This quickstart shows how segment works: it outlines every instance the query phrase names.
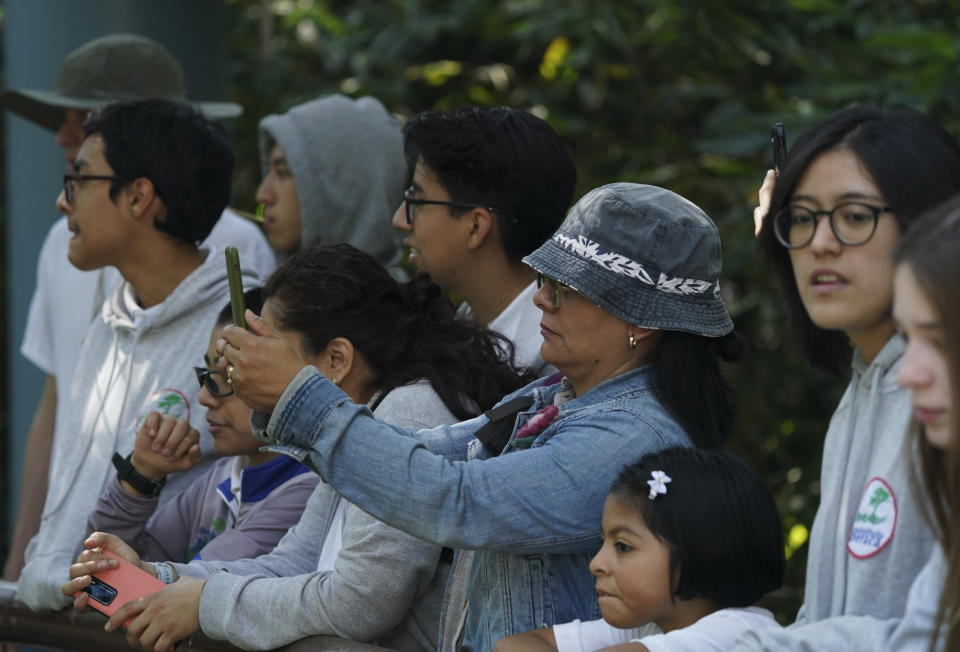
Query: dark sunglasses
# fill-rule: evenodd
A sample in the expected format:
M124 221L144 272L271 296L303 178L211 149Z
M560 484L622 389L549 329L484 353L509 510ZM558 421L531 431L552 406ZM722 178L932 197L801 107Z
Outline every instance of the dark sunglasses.
M230 396L234 393L232 386L226 380L225 375L221 372L215 370L202 367L194 367L196 377L201 388L205 388L215 397L222 398Z

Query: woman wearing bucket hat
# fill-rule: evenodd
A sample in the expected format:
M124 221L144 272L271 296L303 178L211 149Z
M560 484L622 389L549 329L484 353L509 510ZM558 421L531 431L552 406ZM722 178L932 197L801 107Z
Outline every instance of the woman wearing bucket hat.
M821 500L810 533L804 602L792 627L747 633L734 650L826 649L880 650L887 626L903 615L910 585L929 556L935 541L918 505L905 446L909 446L910 393L896 382L905 349L904 338L897 334L892 316L894 265L891 255L904 233L920 215L960 191L960 150L955 139L931 118L913 110L885 110L865 105L842 109L802 135L788 155L774 187L769 205L757 211L763 218L757 241L784 295L788 313L811 363L839 375L852 366L850 382L832 417L825 437L820 482ZM768 175L765 192L775 177Z
M648 452L675 445L719 446L729 429L731 409L716 357L735 357L740 348L717 288L721 259L717 228L699 208L670 191L650 186L617 183L594 190L578 202L554 237L524 260L544 276L534 301L543 309L544 359L556 365L564 377L542 379L508 396L483 416L448 427L409 433L376 420L310 367L306 367L262 320L248 312L248 324L257 335L228 328L219 346L238 395L259 411L253 418L257 435L307 463L350 500L383 521L424 539L459 549L445 597L441 649L489 649L502 636L576 618L599 618L589 562L599 543L601 506L616 470Z

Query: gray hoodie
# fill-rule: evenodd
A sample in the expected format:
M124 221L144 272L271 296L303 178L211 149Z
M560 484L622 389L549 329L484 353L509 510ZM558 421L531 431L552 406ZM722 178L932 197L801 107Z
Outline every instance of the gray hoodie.
M228 561L199 561L174 565L179 574L207 578L199 603L199 622L205 634L245 649L272 649L311 635L330 635L361 642L374 642L402 652L424 652L437 649L438 619L449 564L440 560L441 548L384 524L345 500L331 487L321 481L308 501L299 523L290 529L272 552L253 559ZM457 420L427 381L421 381L389 391L373 414L399 427L418 429L453 423ZM337 552L333 570L317 570L338 508L343 503L342 546Z
M372 255L385 265L396 263L401 255L399 236L391 226L392 215L401 202L408 171L403 151L403 138L400 124L375 98L365 97L355 100L339 95L329 95L294 107L284 114L267 116L260 121L260 149L263 174L267 175L269 151L274 143L281 145L292 173L300 205L302 247L318 239L326 244L348 243Z
M50 482L39 531L28 544L25 566L18 582L18 599L35 609L63 607L71 602L59 589L69 578L69 569L81 547L88 517L107 484L115 475L110 459L115 450L126 456L132 449L139 423L152 409L185 418L201 433L201 445L206 453L212 452L212 442L205 419L205 411L197 403L199 387L192 368L202 360L217 315L229 297L223 254L211 247L204 263L187 276L164 301L138 317L129 311L123 294L130 291L127 282L121 282L103 304L101 315L90 324L76 365L65 419L57 421L51 458ZM184 489L206 467L196 467L189 472L169 477L160 499ZM245 272L244 287L251 287L257 279Z
M750 632L740 640L734 650L879 650L890 631L890 624L903 616L909 589L934 548L934 537L923 517L910 479L909 422L911 413L910 393L898 385L896 378L905 345L900 335L891 338L869 366L855 352L852 378L832 418L825 438L821 476L821 502L811 530L804 603L793 626Z

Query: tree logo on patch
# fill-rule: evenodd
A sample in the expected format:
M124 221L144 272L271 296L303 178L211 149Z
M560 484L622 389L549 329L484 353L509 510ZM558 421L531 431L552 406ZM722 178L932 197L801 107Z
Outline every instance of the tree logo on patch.
M883 479L876 477L869 481L861 499L847 544L847 548L851 555L860 559L868 558L878 553L887 545L894 535L897 517L897 504L893 490Z
M137 423L138 429L148 414L153 411L179 419L190 420L190 404L186 396L178 390L170 388L163 388L151 394L147 400L144 408L140 414Z

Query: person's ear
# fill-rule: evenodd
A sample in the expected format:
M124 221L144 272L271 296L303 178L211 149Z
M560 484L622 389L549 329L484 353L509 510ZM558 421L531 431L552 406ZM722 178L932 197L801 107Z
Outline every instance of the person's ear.
M323 365L329 371L328 378L335 384L339 384L350 372L353 367L356 352L351 341L343 337L336 337L328 343L321 355Z
M155 192L155 188L151 180L145 177L139 177L130 183L124 190L123 194L129 211L132 217L138 220L148 216L150 217L150 223L152 224L155 210L160 201Z
M480 248L488 238L492 238L497 226L496 218L487 208L475 207L468 214L463 217L470 220L470 230L467 242L467 250L474 251Z
M637 350L644 358L659 342L662 335L662 331L628 324L627 335L627 346L632 350Z

